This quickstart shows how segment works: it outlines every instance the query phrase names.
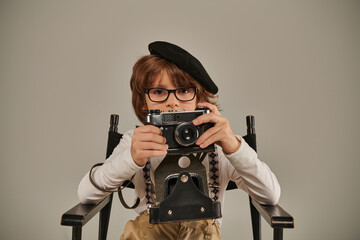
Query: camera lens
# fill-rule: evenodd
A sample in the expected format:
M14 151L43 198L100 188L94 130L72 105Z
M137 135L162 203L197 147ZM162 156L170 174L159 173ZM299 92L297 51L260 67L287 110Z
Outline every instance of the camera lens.
M178 144L179 144L182 146L189 146L195 143L196 140L198 139L199 135L198 129L192 124L187 122L183 122L176 127L174 134L175 134L175 138Z
M184 129L181 133L181 138L186 140L187 141L188 141L193 138L194 132L189 129Z

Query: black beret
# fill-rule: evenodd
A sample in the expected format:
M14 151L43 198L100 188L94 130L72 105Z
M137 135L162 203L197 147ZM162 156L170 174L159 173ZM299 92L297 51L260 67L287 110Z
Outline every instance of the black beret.
M149 47L150 54L163 58L175 64L175 65L189 74L201 85L208 91L214 94L218 93L218 89L216 85L212 80L200 62L193 56L185 50L178 46L167 42L161 41L157 41L149 44L148 49Z

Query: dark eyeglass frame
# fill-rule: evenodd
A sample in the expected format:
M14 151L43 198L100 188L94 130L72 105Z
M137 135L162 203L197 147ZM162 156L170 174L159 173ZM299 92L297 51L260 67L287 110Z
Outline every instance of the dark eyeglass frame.
M165 102L168 98L170 95L170 93L174 93L175 96L179 101L184 102L192 101L195 97L198 91L198 88L194 87L181 87L174 89L169 89L158 87L157 88L153 88L145 89L145 92L148 96L150 100L150 101L155 102ZM157 89L166 90L168 93L167 97L164 100L160 101L155 101L151 99L149 92L154 89ZM176 96L176 91L180 89L190 89L188 88L194 89L194 95L191 99L187 100L183 100L179 99L177 95Z

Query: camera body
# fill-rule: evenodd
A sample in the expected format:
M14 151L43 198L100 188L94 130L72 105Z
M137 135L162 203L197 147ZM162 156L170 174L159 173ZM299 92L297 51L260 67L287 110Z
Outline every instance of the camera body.
M196 126L192 124L192 120L202 115L210 113L210 110L204 107L200 107L195 109L194 111L176 111L162 112L158 109L154 110L149 110L146 120L146 124L153 125L159 127L162 131L162 135L166 138L166 142L169 146L168 150L168 154L174 155L175 154L185 154L201 152L209 152L214 151L214 143L205 148L201 148L195 144L196 141L203 133L214 125L213 123L207 123Z

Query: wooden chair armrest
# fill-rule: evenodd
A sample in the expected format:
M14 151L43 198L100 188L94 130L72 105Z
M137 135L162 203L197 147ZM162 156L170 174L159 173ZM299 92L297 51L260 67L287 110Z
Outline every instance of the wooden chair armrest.
M61 220L61 225L70 226L77 226L81 227L83 226L104 207L105 207L107 203L111 200L111 196L109 195L99 203L97 204L82 204L80 203L63 214Z
M262 216L268 223L272 228L294 228L294 220L292 216L288 213L281 207L278 205L264 205L259 203L255 200L251 198L251 202L253 205Z

